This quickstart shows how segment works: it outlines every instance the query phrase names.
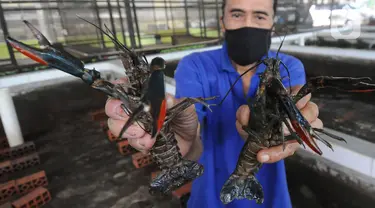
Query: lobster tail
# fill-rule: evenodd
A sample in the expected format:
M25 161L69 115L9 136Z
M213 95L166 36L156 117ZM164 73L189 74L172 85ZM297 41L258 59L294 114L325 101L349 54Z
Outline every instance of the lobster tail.
M264 199L264 195L262 186L261 185L254 175L243 176L239 176L234 174L232 174L228 180L226 182L222 188L220 195L220 199L224 204L228 204L229 203L235 199L243 199L254 200L259 204L263 203Z
M203 174L204 170L203 166L193 161L183 159L177 164L176 164L171 168L165 169L160 172L156 177L150 184L149 189L150 194L155 195L159 193L166 195L182 186L200 176Z

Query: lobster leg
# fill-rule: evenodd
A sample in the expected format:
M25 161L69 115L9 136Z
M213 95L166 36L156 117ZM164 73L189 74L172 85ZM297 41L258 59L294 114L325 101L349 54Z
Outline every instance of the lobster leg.
M218 96L211 96L213 97L203 98L186 98L182 101L171 108L167 111L167 114L164 123L164 125L168 124L173 118L193 104L198 103L200 103L205 106L211 111L212 111L210 107L212 106L216 106L216 104L209 104L204 101L206 101L215 99Z
M341 77L323 76L319 76L310 78L297 94L293 97L293 101L296 102L306 95L322 88L332 88L336 89L340 91L349 92L358 92L362 93L369 92L375 92L375 83L370 83L371 78L367 77L361 77L357 78L349 77Z
M302 139L295 133L289 123L285 117L282 117L282 119L288 129L291 134L291 139L289 140L297 140L298 143L304 146L305 149L305 146Z
M313 128L312 128L313 130L324 134L328 136L337 140L342 141L346 143L347 143L346 140L341 137L338 136L330 133L323 129Z
M144 109L145 107L142 103L133 113L129 118L122 128L118 136L118 139L120 139L125 131L139 118L142 113L144 113Z

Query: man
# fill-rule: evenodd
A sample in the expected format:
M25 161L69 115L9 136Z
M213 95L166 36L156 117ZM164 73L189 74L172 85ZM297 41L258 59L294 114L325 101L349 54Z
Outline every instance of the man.
M215 107L212 113L200 104L193 106L180 114L175 121L176 137L183 156L189 159L199 161L204 167L204 174L194 181L188 206L192 208L211 208L224 207L220 200L220 191L223 185L235 168L242 147L247 136L240 126L248 124L249 112L244 95L253 97L259 84L259 74L266 68L262 64L256 69L250 71L238 82L221 107ZM222 98L239 75L254 65L257 60L264 58L267 52L269 56L275 57L275 52L268 52L269 46L269 31L272 27L276 4L273 0L225 0L223 7L223 16L220 21L222 29L225 35L225 42L221 49L188 55L180 61L175 73L176 87L176 98L191 97L209 97L218 95ZM279 146L259 151L257 159L264 164L256 176L263 187L265 202L261 205L256 205L254 201L244 200L234 200L225 207L292 207L288 191L283 159L293 154L300 146L295 142L288 142L285 151ZM279 58L288 66L290 74L293 93L297 92L305 82L305 75L304 68L301 62L295 58L284 54L279 54ZM154 143L153 139L135 124L122 135L129 139L129 144L140 151L147 152ZM128 118L119 108L120 100L109 100L106 104L106 113L110 118L108 122L109 127L114 134L118 135L122 126ZM310 101L310 94L298 102L297 106L311 125L317 128L322 128L322 123L318 118L318 107ZM280 69L281 76L287 76L285 69ZM289 82L285 78L284 85L288 88ZM172 104L178 102L170 97Z

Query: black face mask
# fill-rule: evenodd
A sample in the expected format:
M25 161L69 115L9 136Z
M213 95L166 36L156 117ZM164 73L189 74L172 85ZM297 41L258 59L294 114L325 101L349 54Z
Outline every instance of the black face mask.
M231 59L236 63L242 66L248 65L260 60L264 55L266 55L270 47L271 41L271 30L267 29L263 29L250 27L244 27L239 29L231 30L226 30L225 35L225 39L227 44L228 54Z

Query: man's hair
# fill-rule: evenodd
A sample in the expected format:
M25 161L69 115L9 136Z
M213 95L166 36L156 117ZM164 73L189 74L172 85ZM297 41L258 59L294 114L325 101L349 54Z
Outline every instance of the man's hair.
M273 6L274 14L276 14L277 8L277 0L273 0ZM226 0L223 0L222 7L222 12L224 15L224 9L226 5Z

